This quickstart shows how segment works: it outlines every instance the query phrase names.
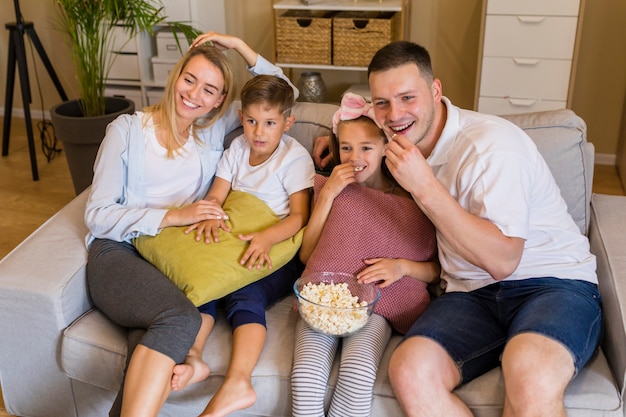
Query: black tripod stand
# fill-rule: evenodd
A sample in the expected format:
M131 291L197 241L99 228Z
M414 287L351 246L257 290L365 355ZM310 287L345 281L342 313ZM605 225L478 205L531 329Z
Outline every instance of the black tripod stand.
M12 101L14 89L16 66L18 67L29 149L33 181L39 179L30 110L31 96L28 74L24 38L24 33L29 36L56 88L63 101L68 100L66 95L47 55L36 33L32 22L23 22L19 6L19 0L14 0L16 22L4 24L10 32L8 54L8 61L4 115L4 125L2 147L2 156L8 155L12 110Z

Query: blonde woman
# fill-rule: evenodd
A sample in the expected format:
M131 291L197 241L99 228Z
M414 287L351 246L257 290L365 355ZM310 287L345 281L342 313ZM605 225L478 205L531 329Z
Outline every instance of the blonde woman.
M111 416L157 416L172 388L173 367L183 363L197 335L201 322L200 312L172 282L138 254L131 243L132 238L142 235L156 235L164 227L190 225L204 220L220 218L226 214L218 204L203 200L213 180L218 161L223 152L223 139L226 133L239 126L238 107L232 104L233 78L230 64L221 51L228 49L236 50L247 63L252 74L272 74L286 79L281 70L260 56L239 38L212 32L200 35L170 74L162 100L156 105L134 114L121 116L109 125L94 167L94 178L86 208L85 221L89 229L87 276L90 294L95 306L117 324L133 329L129 334L128 362L124 381L110 412Z

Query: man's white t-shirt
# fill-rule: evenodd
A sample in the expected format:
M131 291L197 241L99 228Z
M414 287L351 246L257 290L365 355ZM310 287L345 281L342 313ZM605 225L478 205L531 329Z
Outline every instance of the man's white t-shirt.
M528 135L512 123L501 118L458 108L444 98L447 109L447 121L438 142L427 160L438 179L463 208L477 216L491 221L507 236L523 238L526 242L518 268L505 280L516 280L540 277L552 277L582 280L597 283L595 258L590 251L588 239L583 235L568 212L565 202L547 164ZM470 291L496 282L487 272L463 259L442 235L438 233L439 258L442 266L442 277L446 282L446 291Z

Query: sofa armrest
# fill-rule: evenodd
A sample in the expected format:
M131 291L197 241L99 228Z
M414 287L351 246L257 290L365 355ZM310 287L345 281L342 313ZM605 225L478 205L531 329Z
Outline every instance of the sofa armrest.
M597 257L597 271L605 318L605 336L603 342L603 349L618 384L623 399L626 376L626 232L626 197L597 194L593 194L592 199L592 209L589 236L592 253Z
M73 321L91 307L86 284L85 270L87 254L84 242L87 231L83 218L88 191L81 194L58 212L0 261L0 334L2 338L0 345L0 382L7 411L19 416L43 415L72 417L76 415L70 379L65 376L60 367L60 350L62 331ZM33 401L32 397L38 397L39 401Z

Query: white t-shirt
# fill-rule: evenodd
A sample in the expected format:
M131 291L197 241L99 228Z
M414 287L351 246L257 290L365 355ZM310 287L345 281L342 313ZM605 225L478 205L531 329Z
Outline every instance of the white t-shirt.
M243 135L235 138L228 149L226 149L218 165L216 176L230 182L232 190L244 191L256 196L267 204L281 219L289 215L289 196L296 192L313 187L315 170L313 161L308 151L295 139L283 133L278 147L270 157L262 164L252 167L249 162L250 154L250 148Z
M447 109L447 120L440 138L428 160L436 176L460 205L471 213L494 223L505 235L525 239L525 245L519 267L505 280L515 280L538 277L552 277L582 280L597 283L595 257L590 252L588 239L583 235L571 217L549 168L530 137L514 124L496 116L481 114L453 106L448 99L443 98ZM448 291L469 291L497 282L485 271L468 262L456 253L450 243L438 232L439 257L442 267L442 277L446 282Z

